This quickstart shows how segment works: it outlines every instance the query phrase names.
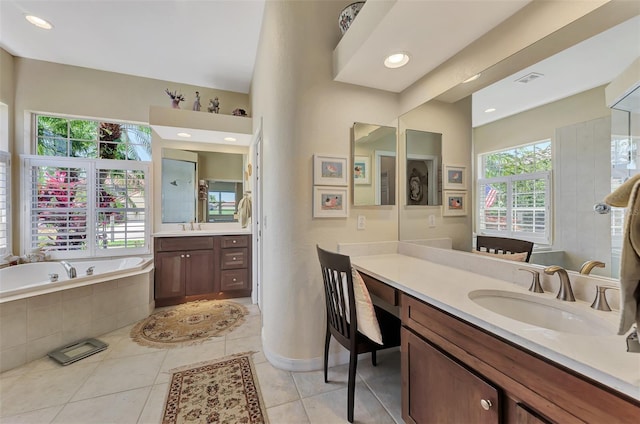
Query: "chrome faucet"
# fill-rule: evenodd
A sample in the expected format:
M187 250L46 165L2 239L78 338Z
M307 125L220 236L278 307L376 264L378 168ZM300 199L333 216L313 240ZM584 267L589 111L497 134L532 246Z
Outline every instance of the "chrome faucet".
M76 270L69 262L65 261L60 261L60 262L63 266L69 278L76 278L77 276Z
M559 266L550 266L544 269L544 272L549 275L552 275L557 273L560 279L560 287L556 298L564 301L568 301L572 302L576 300L575 299L572 289L569 277L567 271L563 268Z
M604 263L600 261L592 260L591 261L587 261L581 266L580 273L582 274L589 275L593 268L596 267L603 268L607 265Z

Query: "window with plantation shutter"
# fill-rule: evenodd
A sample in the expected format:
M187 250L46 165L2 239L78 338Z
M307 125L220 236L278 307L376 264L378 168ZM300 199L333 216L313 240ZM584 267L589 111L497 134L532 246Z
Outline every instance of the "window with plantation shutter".
M25 185L30 197L27 217L29 232L25 245L28 249L43 248L55 259L149 253L149 226L146 221L146 207L148 203L148 186L149 164L145 162L34 156L26 156L24 160Z
M480 234L528 240L539 244L550 244L552 223L551 197L551 143L548 140L536 143L491 153L480 155L479 172L476 203L477 219L477 232Z
M8 153L0 151L0 257L11 252L10 239L10 211L9 207L10 187L10 157Z

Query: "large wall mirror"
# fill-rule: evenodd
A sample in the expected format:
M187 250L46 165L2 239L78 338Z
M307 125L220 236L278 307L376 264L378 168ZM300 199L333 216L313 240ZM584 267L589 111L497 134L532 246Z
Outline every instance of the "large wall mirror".
M352 164L353 198L355 206L388 205L396 205L396 198L397 176L396 170L397 142L397 132L395 127L361 123L354 123L353 132L353 150Z
M434 206L441 205L442 185L442 167L442 134L425 131L407 129L405 133L406 143L406 204L412 206Z
M244 173L246 158L245 154L163 148L162 152L161 193L162 224L171 223L207 222L212 223L237 222L237 207L244 194Z
M612 110L606 99L606 86L640 57L640 46L637 42L637 35L640 31L640 17L636 16L570 48L513 74L474 93L466 130L472 132L466 159L453 158L447 131L443 131L444 162L466 164L472 177L469 182L470 219L465 226L467 239L472 241L472 234L491 234L490 230L481 224L483 210L504 208L506 225L506 211L521 207L530 209L516 216L535 219L529 222L513 220L510 224L512 238L525 238L517 233L526 228L549 234L548 243L538 241L530 262L541 265L559 265L578 272L583 262L591 260L604 261L606 268L594 268L590 274L617 278L620 259L620 242L623 229L624 209L614 208L607 214L601 214L593 207L627 178L639 171L640 158L638 146L640 117L638 110L626 111ZM493 198L501 198L499 193L489 196L490 188L499 191L499 186L485 185L478 190L478 178L482 177L482 156L499 152L521 154L528 146L546 141L551 143L552 175L548 188L536 196L549 195L543 203L502 204ZM450 226L456 219L436 216L432 226L425 215L412 220L407 211L400 210L400 240L446 236L454 238L454 248L468 250L472 245L455 241L464 237ZM478 82L486 75L508 75L497 71L499 64L484 71ZM459 98L445 104L453 106L469 100ZM541 96L549 84L552 96ZM522 193L521 200L527 200L528 193ZM542 217L550 219L542 223Z

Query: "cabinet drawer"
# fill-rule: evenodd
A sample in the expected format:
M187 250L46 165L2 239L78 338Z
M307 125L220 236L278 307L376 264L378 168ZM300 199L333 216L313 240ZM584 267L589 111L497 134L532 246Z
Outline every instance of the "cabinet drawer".
M214 239L210 236L196 236L194 237L169 237L159 238L155 240L156 246L156 251L192 250L213 249L214 245Z
M247 268L248 264L247 258L248 252L246 248L240 249L226 249L222 250L221 261L221 268L226 269Z
M251 287L248 280L248 273L247 269L238 269L236 270L227 270L221 272L221 291L237 290L242 289L247 289Z
M249 235L236 235L234 236L221 236L221 246L223 249L228 248L243 247L247 247L249 243Z
M394 306L399 306L399 297L397 289L394 288L373 278L366 274L360 273L367 288L370 293L389 303Z

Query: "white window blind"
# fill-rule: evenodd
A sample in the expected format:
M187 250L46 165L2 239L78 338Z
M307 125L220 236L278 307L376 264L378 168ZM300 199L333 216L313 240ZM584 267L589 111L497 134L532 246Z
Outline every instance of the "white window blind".
M29 232L25 245L27 249L40 248L46 249L53 258L60 258L149 253L148 239L149 229L146 219L147 193L149 165L145 162L30 156L24 157L25 189L28 194L27 216Z
M10 187L10 155L6 152L0 151L0 257L11 252L10 239L10 211L9 207Z
M478 204L479 218L478 227L481 234L515 238L532 241L541 244L549 244L551 236L551 170L542 172L482 179L478 179Z

